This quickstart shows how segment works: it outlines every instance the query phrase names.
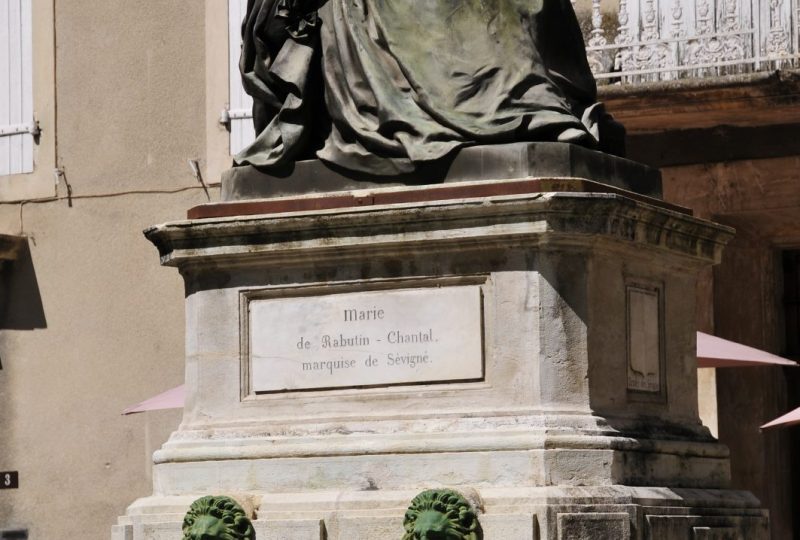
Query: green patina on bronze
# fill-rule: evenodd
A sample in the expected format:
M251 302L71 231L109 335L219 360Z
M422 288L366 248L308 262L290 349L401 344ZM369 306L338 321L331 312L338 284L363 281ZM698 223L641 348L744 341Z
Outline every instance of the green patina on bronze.
M184 518L182 527L183 535L183 540L255 540L256 536L251 522L242 507L231 498L226 496L205 496L193 502Z
M404 522L405 533L401 540L483 540L483 535L477 515L468 501L460 494L452 490L443 489L423 491L413 499L405 515Z
M596 86L587 61L582 35L570 0L262 0L250 0L244 22L241 67L244 88L252 97L256 141L237 155L234 161L277 174L296 161L316 157L349 173L382 177L415 172L419 166L440 161L464 146L536 141L568 142L621 154L624 129L610 119L596 100Z

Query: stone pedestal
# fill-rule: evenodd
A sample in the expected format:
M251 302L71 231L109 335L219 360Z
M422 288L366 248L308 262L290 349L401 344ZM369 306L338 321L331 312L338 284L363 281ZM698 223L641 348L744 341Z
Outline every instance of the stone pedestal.
M558 180L554 190L509 193L503 181L493 183L495 194L438 199L423 188L396 188L392 204L187 220L154 227L145 233L159 249L162 264L177 267L186 281L186 406L182 425L154 456L154 495L134 502L114 529L113 540L179 539L181 517L193 499L210 494L232 495L252 514L259 539L356 539L402 538L404 512L414 495L427 488L452 488L473 502L487 540L768 538L768 520L753 495L729 489L728 453L698 420L695 347L695 282L698 271L716 262L732 231L651 200L619 192L588 193L582 180Z

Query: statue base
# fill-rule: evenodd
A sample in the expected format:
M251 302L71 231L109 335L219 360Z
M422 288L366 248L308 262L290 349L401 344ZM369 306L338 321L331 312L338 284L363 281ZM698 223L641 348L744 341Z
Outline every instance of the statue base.
M376 177L336 169L317 159L298 162L278 171L267 174L251 166L234 167L222 174L222 201L291 196L313 193L326 193L347 190L373 189L399 186L549 177L554 178L584 178L625 190L657 198L662 195L660 170L633 161L568 143L545 142L516 143L474 146L461 148L448 157L429 165L421 165L414 173L389 177Z
M506 181L489 182L479 197L443 198L426 194L427 187L402 189L400 202L320 209L319 200L302 210L186 220L153 227L145 234L159 248L162 264L177 267L186 281L186 403L182 425L154 456L154 495L134 502L113 530L113 540L180 540L181 519L193 500L205 495L230 495L252 516L258 539L370 540L402 537L405 511L414 496L426 489L448 488L462 493L476 510L486 540L769 538L768 517L752 494L729 489L728 450L714 439L698 419L695 344L695 283L698 272L717 262L732 231L653 200L617 192L581 192L585 180L559 180L560 189L510 193ZM235 215L238 204L267 212L281 202L268 200L238 203L220 207Z

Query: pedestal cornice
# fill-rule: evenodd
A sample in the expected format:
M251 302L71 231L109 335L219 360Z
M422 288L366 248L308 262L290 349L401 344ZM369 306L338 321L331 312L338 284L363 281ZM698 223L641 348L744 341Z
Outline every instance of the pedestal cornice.
M477 249L500 245L538 244L542 248L594 244L604 241L633 243L649 250L661 250L680 255L683 260L705 265L719 262L722 248L733 236L733 229L687 215L674 209L661 207L656 199L650 203L613 193L546 192L382 205L178 221L152 227L145 231L146 237L156 245L163 265L181 267L190 264L215 264L226 261L240 265L260 259L286 263L320 257L343 259L368 253L373 256L390 255L422 249L446 250L467 245Z

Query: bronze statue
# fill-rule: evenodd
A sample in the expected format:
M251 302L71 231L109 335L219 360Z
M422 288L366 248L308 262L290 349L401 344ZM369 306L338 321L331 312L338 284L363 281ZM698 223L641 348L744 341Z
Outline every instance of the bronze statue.
M254 99L255 142L235 157L236 164L251 164L265 171L315 156L332 166L357 173L384 176L412 173L419 164L434 162L465 146L527 141L562 141L621 154L622 127L612 121L596 101L596 87L586 59L582 36L570 0L284 0L249 0L243 31L243 46L240 64L245 89Z

